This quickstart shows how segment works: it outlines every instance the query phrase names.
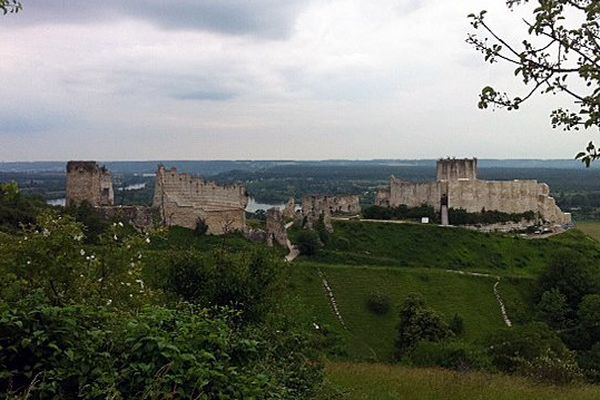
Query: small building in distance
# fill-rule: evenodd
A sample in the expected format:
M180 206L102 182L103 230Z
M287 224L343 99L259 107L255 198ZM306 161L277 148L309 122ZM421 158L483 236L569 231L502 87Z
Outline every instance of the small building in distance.
M531 211L541 216L544 221L554 224L567 224L571 222L571 214L563 213L550 195L550 190L547 184L534 180L492 181L478 179L478 172L477 159L448 159L437 160L437 179L433 182L420 183L406 182L392 176L389 188L378 191L376 199L376 205L382 207L396 207L403 205L410 207L416 207L426 204L438 211L442 209L442 202L447 202L448 208L463 209L469 212L480 212L484 209L498 211L506 213L523 213Z
M223 186L186 173L178 173L175 167L167 170L164 166L159 166L156 176L153 203L153 207L158 210L164 225L169 226L179 226L194 229L201 220L208 228L207 233L217 235L237 231L243 231L246 227L245 209L248 203L249 197L244 186L238 185Z
M112 175L105 167L100 165L94 161L70 161L67 163L66 186L66 193L65 206L75 206L87 201L92 207L106 206L112 206L114 203L114 192L112 182Z

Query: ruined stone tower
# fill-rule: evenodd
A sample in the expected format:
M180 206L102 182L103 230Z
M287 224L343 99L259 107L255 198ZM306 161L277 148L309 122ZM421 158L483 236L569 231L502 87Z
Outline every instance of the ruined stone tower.
M94 207L103 206L112 206L114 203L114 193L112 183L112 174L103 166L99 166L95 161L68 161L67 166L66 206L78 205L85 201Z
M477 180L477 158L467 159L461 159L447 158L438 160L437 165L437 181L447 181L470 180Z

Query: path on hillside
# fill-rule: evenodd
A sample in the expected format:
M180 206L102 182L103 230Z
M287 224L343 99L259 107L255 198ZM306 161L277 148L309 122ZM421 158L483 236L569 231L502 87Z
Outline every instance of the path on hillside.
M327 296L332 307L333 312L336 317L344 328L344 329L348 330L347 329L345 322L340 312L333 292L323 272L319 267L318 273L322 280L323 285Z
M286 247L288 248L289 252L284 258L286 262L291 263L300 253L299 249L290 242L289 237L286 241ZM293 226L294 222L292 221L285 224L285 227L286 231L291 227Z
M503 301L498 288L500 283L501 277L497 275L482 273L471 272L455 270L445 270L446 272L478 277L492 278L497 280L493 286L493 292L499 305L502 317L504 322L508 327L512 327L512 323L509 318Z

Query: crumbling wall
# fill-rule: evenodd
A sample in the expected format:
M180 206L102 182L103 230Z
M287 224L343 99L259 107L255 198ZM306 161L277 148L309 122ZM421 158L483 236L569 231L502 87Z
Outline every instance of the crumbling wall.
M361 210L360 203L358 195L337 195L333 196L323 195L317 196L304 196L302 200L302 210L321 210L328 209L330 214L334 215L337 214L358 214Z
M566 224L571 222L570 214L562 212L550 194L549 186L534 180L490 181L477 179L477 159L467 160L446 159L438 161L438 178L437 182L419 183L404 182L392 176L389 189L379 191L376 200L376 205L384 207L396 207L403 205L414 207L426 204L439 211L441 207L441 199L443 195L447 195L449 208L462 208L469 212L479 212L483 209L492 210L508 213L521 213L532 211L541 215L544 220L551 223Z
M139 206L102 206L95 208L104 219L111 220L116 219L130 224L136 228L143 231L147 230L153 227L155 222L155 209L149 207Z
M282 211L278 208L272 208L268 210L267 209L266 218L267 244L272 247L275 242L282 246L287 247L288 240L287 231L285 227L285 220Z
M296 217L296 207L295 200L292 196L288 201L283 211L283 217L288 220L293 219Z
M104 167L99 166L95 161L69 161L67 164L67 172L66 199L65 206L70 206L77 205L83 202L87 202L92 206L110 206L114 204L114 194L112 182L112 174Z
M248 201L248 196L244 187L239 185L224 186L184 173L178 173L175 168L167 170L161 165L156 175L153 204L159 211L164 224L168 226L174 225L194 229L197 225L199 220L203 220L208 228L207 233L216 235L246 229L245 211Z

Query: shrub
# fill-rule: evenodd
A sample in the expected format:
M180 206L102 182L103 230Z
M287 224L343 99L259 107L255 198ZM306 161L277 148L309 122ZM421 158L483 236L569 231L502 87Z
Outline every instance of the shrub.
M126 235L122 224L112 224L107 232L99 237L100 246L89 249L84 246L83 226L68 215L61 216L53 212L43 212L37 218L37 225L24 227L18 240L7 239L6 243L0 242L0 248L6 250L0 259L0 273L15 277L12 287L0 295L12 294L12 298L4 297L4 301L15 301L33 291L40 290L54 305L84 304L105 305L109 304L115 307L127 308L140 305L152 294L145 285L141 277L144 248L148 239L140 235Z
M577 379L580 373L572 353L567 349L558 336L543 323L533 323L528 325L506 328L495 333L489 340L489 352L494 365L503 372L515 373L528 376L536 379L558 384L566 383Z
M223 251L203 252L190 250L168 252L162 261L163 266L157 266L160 270L156 284L169 293L184 301L207 307L218 306L226 306L239 310L242 321L261 321L275 307L282 290L285 265L281 260L265 250L257 250L250 252L245 252L234 255Z
M539 382L550 383L558 385L567 385L579 381L583 378L583 374L576 361L574 352L569 351L560 356L549 350L530 361L524 361L518 372L522 375Z
M580 253L572 250L564 250L554 254L548 266L538 279L538 285L540 289L540 293L554 289L557 290L565 296L567 304L572 310L576 310L581 300L585 295L593 293L599 288L599 284L597 271L597 266L593 261L585 259Z
M441 367L460 371L479 370L491 371L493 368L491 360L484 350L479 347L459 341L446 341L440 342L420 341L408 355L408 359L412 365L420 367Z
M319 237L317 233L311 230L305 229L299 232L296 238L296 243L301 254L309 256L314 255L317 253L320 243Z
M311 392L320 381L320 365L306 355L307 344L303 336L280 330L276 337L259 330L238 331L231 322L232 313L226 310L212 312L187 305L171 310L160 307L145 308L139 314L115 313L93 307L81 306L58 307L34 306L30 303L11 308L5 307L0 310L0 344L5 351L0 352L0 391L5 394L23 397L27 391L31 398L97 399L102 398L178 398L182 399L203 398L263 398L267 399L300 398Z
M464 325L464 319L458 314L454 314L454 315L449 324L449 329L453 332L455 336L459 336L463 335L465 330Z
M452 336L452 333L446 324L436 312L426 307L424 300L419 295L411 294L405 300L400 310L400 322L398 328L398 335L396 341L396 355L397 359L401 358L412 349L421 341L428 341L435 342Z
M391 302L390 297L386 295L381 293L372 293L367 297L366 305L369 311L376 315L384 315L388 313L391 307Z
M206 234L208 230L208 226L203 218L198 218L196 224L196 228L195 226L194 232L196 236L202 236Z
M537 305L537 312L538 318L547 323L551 328L558 329L564 328L567 321L567 317L569 310L566 300L566 298L558 289L554 288L543 293L539 302Z

